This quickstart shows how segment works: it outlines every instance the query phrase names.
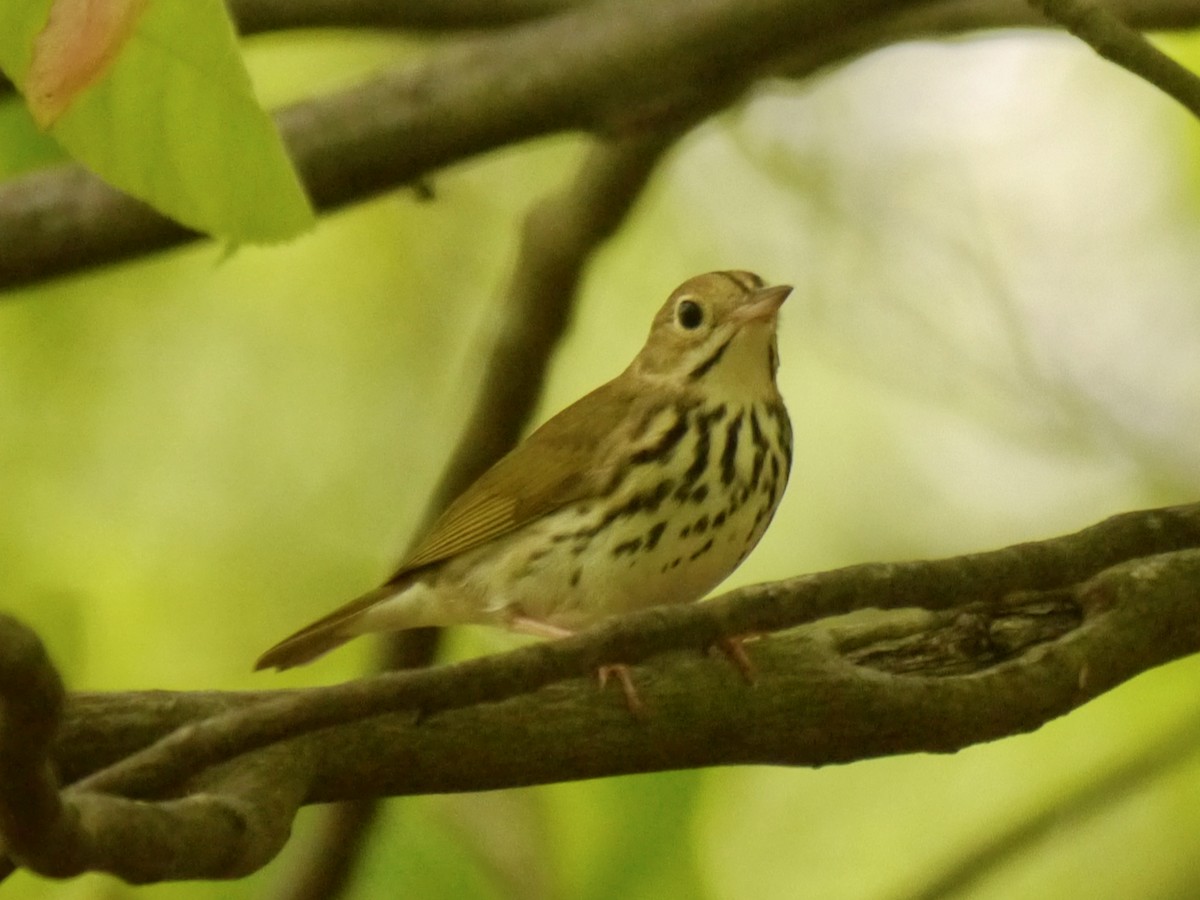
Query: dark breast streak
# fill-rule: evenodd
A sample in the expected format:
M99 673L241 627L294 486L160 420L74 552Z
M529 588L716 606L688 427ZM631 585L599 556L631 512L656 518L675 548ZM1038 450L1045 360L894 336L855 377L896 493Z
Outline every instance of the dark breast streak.
M616 530L608 554L631 565L648 553L655 552L666 539L681 541L678 551L661 564L662 571L698 559L712 551L717 541L745 542L745 553L759 537L782 494L791 460L790 424L781 403L750 404L732 411L724 404L706 408L696 403L672 405L657 412L665 426L643 427L641 435L652 439L633 450L608 483L604 514L590 525L553 536L553 543L569 542L569 552L576 561L570 582L577 584L583 555L600 535ZM726 532L737 516L737 532ZM743 508L753 503L753 514ZM630 484L635 471L638 484Z

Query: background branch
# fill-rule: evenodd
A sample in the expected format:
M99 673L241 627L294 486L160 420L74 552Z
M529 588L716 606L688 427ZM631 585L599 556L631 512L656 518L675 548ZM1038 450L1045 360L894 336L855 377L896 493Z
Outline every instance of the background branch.
M912 0L862 0L851 4L829 0L663 0L648 8L635 0L606 0L569 7L557 14L518 23L432 50L420 66L395 70L350 89L287 107L277 114L279 126L317 209L327 212L413 182L446 165L528 138L568 130L587 130L601 134L630 134L694 120L728 105L758 78L771 73L802 76L897 41L989 28L1046 24L1021 2L920 4ZM72 165L32 173L0 186L0 288L31 283L168 249L199 237ZM1200 24L1200 2L1130 2L1113 9L1136 27L1178 28Z
M1034 5L1092 47L1100 55L1145 80L1176 100L1195 116L1200 117L1200 80L1194 74L1161 51L1124 22L1105 5L1087 0L1030 0Z
M240 33L245 35L296 28L384 28L434 31L489 28L549 15L579 4L584 0L447 0L407 0L403 4L391 0L226 0Z
M915 894L904 894L905 900L939 900L960 896L1056 832L1061 832L1073 822L1091 816L1139 790L1195 757L1200 750L1200 715L1192 715L1145 751L1099 775L1089 778L1086 783L1007 829L999 830L972 852L964 856Z

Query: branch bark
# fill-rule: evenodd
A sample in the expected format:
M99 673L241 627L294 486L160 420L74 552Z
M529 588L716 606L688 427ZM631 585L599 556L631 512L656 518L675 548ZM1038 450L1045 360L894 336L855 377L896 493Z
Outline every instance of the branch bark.
M45 876L68 877L87 871L108 871L134 883L197 878L232 878L254 872L277 854L290 834L291 821L312 777L310 748L279 745L247 754L233 764L198 773L186 796L146 805L121 797L59 792L49 753L63 707L63 685L36 636L10 618L0 616L0 835L12 859Z
M421 66L390 72L348 90L289 106L277 114L279 126L317 208L324 213L416 181L439 168L514 142L561 131L586 130L601 135L626 135L698 118L727 106L759 78L770 73L802 77L896 41L988 28L1043 25L1047 22L1018 0L959 0L932 4L906 0L661 0L649 6L639 0L617 0L569 5L562 11L490 31L432 51ZM35 172L0 186L0 288L28 284L157 252L200 237L108 186L75 165ZM1127 0L1112 11L1134 27L1178 28L1200 24L1199 0Z
M0 636L0 697L5 705L0 757L27 754L27 772L45 772L50 762L72 787L58 794L63 813L48 817L31 813L48 805L15 799L13 778L0 782L0 826L5 844L25 866L59 876L98 867L136 881L152 877L227 877L269 854L274 836L285 832L296 804L415 793L482 790L636 772L731 764L819 765L907 752L944 752L1033 729L1147 669L1200 649L1200 505L1120 515L1074 535L946 560L860 566L747 588L698 606L651 610L562 641L426 671L392 673L328 688L286 692L80 695L70 698L48 760L17 714L27 685L50 679L26 632L12 624ZM217 860L195 840L156 846L157 868L96 849L127 844L106 836L128 817L190 829L219 828L230 810L252 808L264 818L240 846L225 845ZM651 716L645 723L631 719L617 695L597 692L589 674L600 662L630 662ZM723 635L770 631L751 651L760 676L751 688L722 663L697 652ZM887 610L833 623L804 624L829 615L868 609ZM272 753L270 782L254 780L264 753ZM220 804L188 815L215 790ZM72 840L53 839L64 828Z

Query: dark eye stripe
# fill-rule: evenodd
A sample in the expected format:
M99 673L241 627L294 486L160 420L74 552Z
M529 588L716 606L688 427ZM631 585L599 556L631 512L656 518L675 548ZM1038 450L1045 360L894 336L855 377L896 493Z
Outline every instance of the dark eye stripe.
M761 278L753 273L745 272L722 271L715 274L725 277L748 294L763 287L765 284Z

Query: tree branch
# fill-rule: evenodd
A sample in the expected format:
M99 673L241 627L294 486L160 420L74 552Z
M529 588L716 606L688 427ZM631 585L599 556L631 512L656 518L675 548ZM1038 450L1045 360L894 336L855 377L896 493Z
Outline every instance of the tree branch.
M11 859L45 876L68 877L87 871L108 871L134 883L187 879L238 877L256 870L274 857L288 839L290 824L312 777L308 748L280 745L253 752L230 765L199 773L186 798L145 804L118 797L58 790L48 752L63 706L63 684L35 635L7 616L0 619L0 832Z
M528 138L571 129L619 136L699 117L729 104L760 76L773 72L802 76L900 40L1010 25L1046 24L1017 0L923 3L912 0L661 0L649 6L639 0L599 0L433 50L422 65L387 73L351 89L280 110L276 119L317 209L327 212L413 182L441 167ZM0 186L0 288L27 284L160 251L199 237L73 165L28 174ZM1200 1L1131 0L1120 7L1122 16L1137 26L1171 28L1200 24Z
M295 761L302 789L284 773L285 795L273 805L255 800L252 776L237 799L289 820L293 802L499 788L636 772L743 763L818 765L907 752L941 752L1033 729L1145 670L1200 649L1200 505L1120 515L1074 535L941 561L867 565L746 588L699 606L657 609L624 618L573 638L427 671L396 673L322 689L271 693L81 695L70 700L51 758L65 780L81 779L61 795L64 809L107 809L123 797L140 798L156 815L175 816L199 775L225 785L265 751ZM28 866L51 873L99 867L91 849L105 842L94 830L117 826L100 813L78 820L87 841L36 843L47 828L27 825L39 807L0 796L4 840ZM29 683L32 653L12 653L10 638L0 641L6 726L0 737L0 754L41 755L14 710ZM729 668L696 652L720 636L754 631L777 632L751 647L760 680L747 688ZM634 675L652 716L645 723L631 719L616 695L597 692L589 674L599 663L639 663ZM796 628L825 615L873 608L886 611L862 620ZM163 871L195 871L212 861L192 859L160 862ZM274 820L254 831L260 849L287 825ZM140 879L146 870L116 870L106 857L107 870ZM260 860L261 849L222 856Z
M1200 119L1200 78L1162 52L1105 6L1092 0L1029 0L1033 5L1092 47L1098 54L1152 84L1181 104Z
M84 855L78 847L69 846L74 833L57 793L57 786L48 758L62 712L65 688L35 634L8 617L0 617L0 833L9 852L18 858L37 857L39 847L53 847L47 866L60 865L69 868Z
M628 216L657 165L681 131L677 128L598 142L587 155L575 178L566 188L534 205L526 216L519 252L506 290L494 343L481 383L484 388L437 490L426 523L504 453L514 446L531 417L541 393L549 360L567 327L584 272L596 252Z
M406 0L402 4L391 0L225 0L240 33L244 35L298 28L367 28L445 31L449 30L490 28L550 15L580 4L585 0Z

